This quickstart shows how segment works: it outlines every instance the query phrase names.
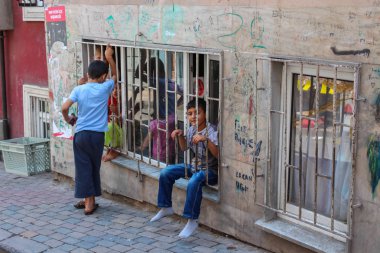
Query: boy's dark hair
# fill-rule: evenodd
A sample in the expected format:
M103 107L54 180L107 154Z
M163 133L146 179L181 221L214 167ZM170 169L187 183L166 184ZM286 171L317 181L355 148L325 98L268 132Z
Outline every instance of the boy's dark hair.
M198 98L198 108L201 108L206 114L206 103L204 99L202 98ZM187 111L188 110L192 108L196 108L196 99L194 98L193 100L189 101L186 107Z
M88 68L88 74L91 79L96 79L100 77L104 74L107 74L109 69L108 65L104 62L100 60L95 60L91 62Z

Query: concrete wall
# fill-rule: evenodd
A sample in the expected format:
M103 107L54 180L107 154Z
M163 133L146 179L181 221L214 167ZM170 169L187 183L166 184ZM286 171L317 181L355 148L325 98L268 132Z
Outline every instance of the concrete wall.
M222 162L228 165L221 173L221 201L217 204L206 200L202 205L201 222L212 228L233 235L240 239L277 252L308 252L295 245L263 232L254 226L255 221L263 216L263 209L253 204L253 189L252 182L235 177L237 172L251 175L253 166L249 163L250 153L254 150L235 141L236 134L251 140L254 133L252 113L256 110L259 121L257 130L259 138L263 140L263 151L267 145L266 113L268 108L268 98L264 95L259 97L258 108L252 108L253 86L254 54L295 56L362 63L359 94L367 100L358 103L359 125L357 159L357 170L355 175L355 201L364 205L354 211L354 225L353 252L379 252L380 240L368 240L369 236L379 234L379 194L379 187L372 195L370 183L370 174L366 155L369 136L379 133L379 124L375 119L376 110L375 101L380 92L380 48L378 44L380 40L380 1L352 1L354 0L328 1L234 1L233 5L228 1L193 1L142 1L129 1L129 6L120 1L97 1L62 1L53 3L64 5L66 10L66 42L49 47L49 83L51 90L53 120L62 131L68 134L63 138L52 138L52 150L53 170L73 177L73 159L70 136L70 128L63 123L59 111L62 102L61 98L68 96L75 83L75 75L74 42L85 37L120 43L124 41L136 41L220 49L224 50L224 77L231 78L224 83L223 134L223 147ZM157 190L157 181L146 177L142 183L135 177L135 173L112 164L103 164L102 171L104 188L109 191L154 204ZM184 192L177 189L174 195L175 211L180 213L183 206ZM257 194L262 202L264 183L261 179L257 184ZM245 184L248 188L244 192L236 190L236 181ZM331 46L339 50L351 51L349 55L342 55L332 52ZM236 119L247 130L242 132L234 128ZM266 167L265 163L261 161L259 171ZM139 32L144 33L141 37L135 36Z

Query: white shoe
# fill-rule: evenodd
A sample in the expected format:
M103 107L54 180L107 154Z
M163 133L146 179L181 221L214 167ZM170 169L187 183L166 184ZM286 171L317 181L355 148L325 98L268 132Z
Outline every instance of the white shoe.
M194 232L198 227L198 220L189 219L186 225L180 233L179 236L181 238L187 238L193 234Z
M166 208L161 208L161 210L149 221L152 222L156 221L166 216L172 215L174 212L172 208L173 207L170 207Z

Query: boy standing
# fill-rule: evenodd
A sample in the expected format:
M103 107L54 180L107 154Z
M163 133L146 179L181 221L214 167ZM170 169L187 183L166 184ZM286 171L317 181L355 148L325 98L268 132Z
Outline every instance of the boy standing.
M195 231L198 226L198 219L200 212L202 197L202 188L206 183L206 179L208 179L208 184L212 185L217 183L218 179L218 133L215 127L206 121L206 102L199 98L197 107L195 99L189 102L187 106L187 118L191 126L187 131L185 140L183 131L179 129L175 130L170 134L173 139L178 138L180 147L183 152L189 147L196 155L195 159L198 165L180 164L170 165L161 171L159 180L158 201L158 205L161 209L151 220L152 222L160 219L163 217L173 214L171 194L172 194L173 185L178 178L184 178L186 174L190 177L188 185L183 216L189 220L184 228L178 236L182 238L187 238ZM196 109L198 106L198 113Z
M107 130L107 119L108 113L107 102L116 81L116 64L112 57L113 53L112 49L108 44L105 54L106 58L110 65L112 78L106 81L108 73L108 66L105 62L98 60L92 61L88 68L88 83L75 87L67 101L62 106L62 114L66 122L73 125L77 122L73 143L75 166L75 198L85 198L85 206L84 215L91 215L96 209L95 196L101 196L100 172L100 168L104 142L104 134ZM68 115L69 108L76 102L78 103L78 119Z

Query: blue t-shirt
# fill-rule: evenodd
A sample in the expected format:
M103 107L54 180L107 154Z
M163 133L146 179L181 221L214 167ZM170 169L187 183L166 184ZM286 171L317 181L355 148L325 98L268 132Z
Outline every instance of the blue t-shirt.
M114 80L110 79L103 83L87 83L83 85L78 86L74 88L69 97L72 101L78 103L78 118L75 131L76 133L85 130L100 132L106 132L108 129L107 123L108 105L108 99L114 87Z

